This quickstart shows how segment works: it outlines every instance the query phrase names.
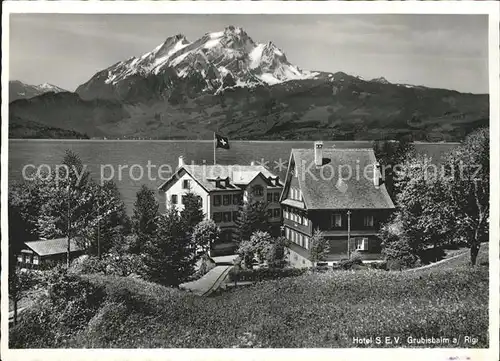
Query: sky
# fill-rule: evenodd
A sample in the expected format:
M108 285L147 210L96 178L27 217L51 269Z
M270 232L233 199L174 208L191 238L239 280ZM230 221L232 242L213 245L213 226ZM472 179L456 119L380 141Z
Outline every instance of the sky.
M11 14L10 19L10 39L9 43L10 61L10 79L22 81L29 84L51 83L71 91L88 80L97 72L119 61L149 52L171 35L184 34L191 42L210 32L219 31L230 25L242 27L255 42L266 42L271 41L285 53L289 61L303 69L333 72L339 71L369 79L383 76L390 82L451 89L463 92L488 93L488 19L486 15L276 15L161 15L49 14Z

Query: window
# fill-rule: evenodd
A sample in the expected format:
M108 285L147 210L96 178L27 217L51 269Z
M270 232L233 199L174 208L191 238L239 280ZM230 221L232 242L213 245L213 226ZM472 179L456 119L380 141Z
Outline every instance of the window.
M303 235L301 234L298 235L300 247L301 245L303 248Z
M302 223L306 226L308 226L308 219L305 215L303 219L304 223Z
M356 250L359 250L364 251L368 250L368 239L366 238L357 238L356 241Z
M242 198L240 194L234 194L233 197L233 205L238 205L242 202L241 201Z
M186 179L184 180L183 181L183 189L190 189L190 180Z
M342 219L340 214L333 214L332 217L332 227L341 227L342 225Z
M252 190L253 191L253 195L258 196L263 196L264 190L264 188L263 187L259 185L255 185Z
M289 228L285 228L285 236L289 241L290 239L290 230Z
M224 212L223 215L223 222L231 222L231 212Z
M280 194L279 192L275 192L273 198L274 196L274 202L279 202Z
M273 217L273 213L272 209L268 209L267 212L267 216L268 218L272 218Z
M278 208L277 208L273 210L274 214L273 214L275 218L281 217L281 210Z
M374 223L374 219L373 215L368 215L364 217L364 226L367 227L373 227Z
M214 195L214 206L216 206L216 207L221 205L221 195Z
M214 212L216 213L213 213L213 218L214 222L218 223L221 222L222 218L222 213L218 212Z
M236 221L239 217L239 212L237 211L233 211L232 214L233 221Z
M298 223L302 225L303 223L303 217L304 216L300 215L298 217Z
M221 232L221 238L222 242L230 242L232 239L232 230L225 230Z
M305 248L308 249L309 249L309 237L307 236L305 236Z
M225 206L231 204L231 195L223 195L223 205Z
M31 263L31 256L29 255L25 255L25 263Z
M22 256L21 254L17 256L17 261L21 263L23 262L23 254Z
M38 265L39 263L39 259L37 255L34 255L33 258L33 263L34 265Z
M273 193L269 192L267 194L267 202L270 203L273 201Z
M178 198L179 197L175 194L171 195L171 203L173 204L177 204Z

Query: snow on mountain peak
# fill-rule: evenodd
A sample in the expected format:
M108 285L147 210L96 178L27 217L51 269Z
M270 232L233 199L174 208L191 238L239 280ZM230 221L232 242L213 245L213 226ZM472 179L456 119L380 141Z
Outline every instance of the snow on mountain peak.
M137 58L133 57L123 62L118 63L107 69L106 84L115 84L133 75L137 74L145 76L149 74L159 74L163 69L172 68L180 78L188 76L194 72L199 72L205 79L209 73L210 76L223 77L230 75L237 84L252 82L263 82L269 84L274 84L294 79L312 78L318 74L304 71L289 63L284 53L273 42L263 43L255 43L242 28L230 25L221 31L207 33L199 39L193 42L189 42L184 35L180 34L167 38L164 42L151 51Z

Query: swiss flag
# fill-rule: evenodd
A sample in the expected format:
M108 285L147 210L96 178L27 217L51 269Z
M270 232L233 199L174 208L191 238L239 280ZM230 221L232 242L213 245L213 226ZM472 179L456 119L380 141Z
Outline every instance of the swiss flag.
M215 134L216 142L216 146L217 148L230 149L228 138L217 134Z

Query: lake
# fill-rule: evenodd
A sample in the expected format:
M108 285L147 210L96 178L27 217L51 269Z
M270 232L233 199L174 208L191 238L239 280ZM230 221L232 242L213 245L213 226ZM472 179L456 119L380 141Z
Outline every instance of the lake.
M178 163L178 157L182 155L186 163L213 164L213 141L172 141L124 140L118 141L108 140L9 140L9 182L22 180L22 169L27 165L38 167L43 164L53 167L61 162L66 150L69 149L78 154L95 180L100 180L102 172L105 179L112 178L117 184L129 212L132 212L136 193L143 184L156 190L164 181L160 177L167 178L172 174L169 170L175 171ZM231 149L216 149L217 164L232 164L249 165L252 161L264 163L284 180L291 148L313 148L313 141L230 141ZM416 143L417 151L437 157L457 144L455 143ZM324 147L349 148L372 148L372 141L333 141L324 143ZM158 193L158 199L163 211L165 202L162 194ZM145 174L140 178L141 168ZM163 172L159 173L160 166Z

